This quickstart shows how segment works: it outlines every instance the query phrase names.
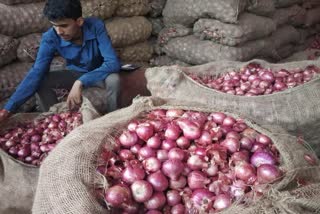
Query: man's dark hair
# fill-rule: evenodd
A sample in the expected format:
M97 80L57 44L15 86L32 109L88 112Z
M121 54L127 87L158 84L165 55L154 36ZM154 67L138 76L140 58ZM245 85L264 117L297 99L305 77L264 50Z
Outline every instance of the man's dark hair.
M47 17L49 21L54 21L66 18L76 19L82 16L82 9L81 4L79 0L47 0L45 6L43 10L43 14Z

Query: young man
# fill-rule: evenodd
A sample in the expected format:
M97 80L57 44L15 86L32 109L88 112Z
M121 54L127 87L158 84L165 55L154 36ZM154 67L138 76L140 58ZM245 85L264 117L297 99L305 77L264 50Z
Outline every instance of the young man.
M43 34L35 63L2 110L0 110L0 123L4 121L35 93L39 101L41 111L48 111L49 107L58 102L57 98L52 88L63 88L70 89L67 101L69 109L73 109L81 104L82 89L85 87L98 86L104 85L107 91L107 109L109 112L117 109L117 97L119 93L119 77L120 63L112 46L105 28L104 22L96 18L83 18L81 4L79 0L47 0L43 13L53 25L47 32ZM67 71L48 72L50 63L57 52L67 61Z

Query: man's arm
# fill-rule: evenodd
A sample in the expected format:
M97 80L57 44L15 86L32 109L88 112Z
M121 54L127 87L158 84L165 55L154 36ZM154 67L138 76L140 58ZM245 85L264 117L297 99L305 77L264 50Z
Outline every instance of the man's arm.
M29 71L24 79L18 86L15 92L11 97L5 106L4 109L9 112L14 112L24 103L35 93L39 86L40 82L44 76L44 75L49 69L50 64L54 56L55 50L56 50L52 40L50 40L49 35L44 34L40 44L40 47L38 51L36 60L33 66Z
M118 58L113 48L110 40L107 34L107 32L104 24L100 19L96 24L96 30L97 38L99 45L99 49L104 60L101 66L98 68L83 75L79 78L79 80L82 84L85 87L92 86L97 82L105 79L110 73L119 72L120 68L120 63Z

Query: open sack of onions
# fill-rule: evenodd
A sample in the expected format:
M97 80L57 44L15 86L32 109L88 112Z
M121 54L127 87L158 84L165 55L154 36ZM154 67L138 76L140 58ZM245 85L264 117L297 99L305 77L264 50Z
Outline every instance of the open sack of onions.
M130 107L114 112L80 127L64 139L64 144L56 148L43 163L32 213L185 213L221 212L232 213L240 209L245 213L256 213L262 209L270 209L274 212L284 209L288 211L299 209L314 211L314 206L303 208L311 200L320 201L316 198L320 193L320 176L317 158L311 151L307 150L297 138L289 135L279 129L275 134L235 115L224 112L214 107L210 108L188 102L141 97L135 100ZM301 194L293 193L298 188L305 188L300 190ZM283 198L295 199L293 200L278 200ZM310 189L315 192L309 194Z
M192 67L179 67L175 66L150 68L146 70L147 86L153 96L198 102L211 106L218 106L223 109L238 113L246 118L257 122L266 128L276 125L282 127L291 134L297 136L302 137L310 144L319 156L320 154L319 140L320 136L320 114L320 80L319 76L320 66L320 61L305 61L277 64L272 64L262 60L253 60L248 62L220 61Z
M7 120L6 123L0 126L0 190L1 194L0 199L0 213L31 213L31 209L39 173L39 167L42 162L55 147L60 144L62 139L74 129L82 124L87 122L99 116L99 115L88 100L84 99L83 103L78 112L69 112L65 103L59 103L52 107L49 112L43 113L22 113L16 114Z

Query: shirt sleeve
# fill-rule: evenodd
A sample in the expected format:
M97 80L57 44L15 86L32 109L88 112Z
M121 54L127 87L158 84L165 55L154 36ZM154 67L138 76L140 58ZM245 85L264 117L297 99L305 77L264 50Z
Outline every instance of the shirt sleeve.
M11 112L15 111L31 97L36 92L45 73L49 70L50 64L54 56L56 49L54 43L50 38L50 35L44 34L41 41L40 45L35 62L32 67L28 72L26 76L23 80L18 86L16 90L9 100L6 104L4 108L5 109Z
M120 68L120 63L116 54L113 48L110 40L107 34L107 32L104 23L100 20L98 20L95 25L96 25L96 32L99 50L103 58L103 62L101 66L81 76L79 79L82 83L84 87L93 86L96 82L104 80L107 76L111 73L119 72Z

